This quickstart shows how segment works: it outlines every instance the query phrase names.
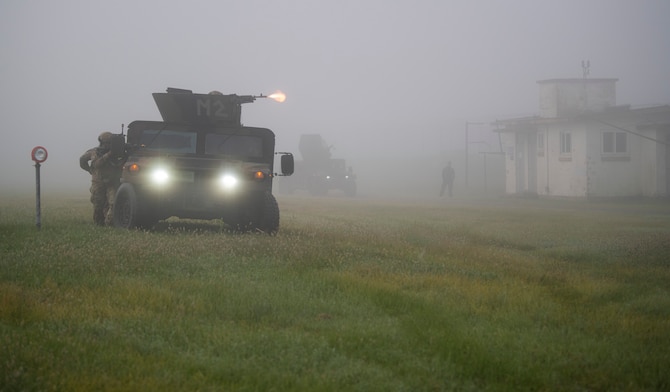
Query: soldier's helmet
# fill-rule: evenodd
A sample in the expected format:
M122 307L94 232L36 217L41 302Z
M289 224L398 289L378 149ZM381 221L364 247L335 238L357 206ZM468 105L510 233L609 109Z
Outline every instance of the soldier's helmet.
M98 140L100 143L101 144L110 144L113 137L113 134L110 132L103 132L99 135Z
M211 92L210 90L209 95L223 95L220 91L214 90L212 91Z

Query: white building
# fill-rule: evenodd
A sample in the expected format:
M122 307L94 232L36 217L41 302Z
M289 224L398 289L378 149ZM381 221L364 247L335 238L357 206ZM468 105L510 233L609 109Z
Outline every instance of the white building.
M616 79L586 79L555 79L539 81L539 106L540 112L538 116L496 121L505 154L506 194L526 194L550 197L596 198L623 197L670 197L670 105L636 109L616 105Z

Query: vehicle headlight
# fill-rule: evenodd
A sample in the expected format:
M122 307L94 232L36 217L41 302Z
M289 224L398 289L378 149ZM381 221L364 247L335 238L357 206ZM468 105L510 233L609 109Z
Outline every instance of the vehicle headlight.
M160 185L166 184L169 180L170 176L167 170L162 168L158 168L153 171L151 175L151 178L154 183Z
M225 174L221 176L220 181L221 186L225 189L233 189L237 186L238 182L238 178L233 175L229 174Z

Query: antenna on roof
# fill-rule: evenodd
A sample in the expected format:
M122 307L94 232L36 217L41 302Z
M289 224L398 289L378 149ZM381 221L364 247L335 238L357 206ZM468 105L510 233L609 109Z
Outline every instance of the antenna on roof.
M590 73L590 60L585 60L587 61L582 60L582 64L581 62L583 73L583 79L587 79L587 78Z

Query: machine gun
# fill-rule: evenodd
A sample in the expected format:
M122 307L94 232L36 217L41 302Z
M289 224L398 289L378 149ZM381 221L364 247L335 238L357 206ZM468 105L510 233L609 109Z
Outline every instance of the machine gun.
M153 97L164 121L172 123L205 124L222 124L230 126L241 126L241 104L254 102L258 98L270 98L282 103L285 99L285 94L278 92L268 95L261 94L257 96L231 94L225 95L217 91L213 91L208 94L198 94L186 89L168 88L165 93L154 93Z

